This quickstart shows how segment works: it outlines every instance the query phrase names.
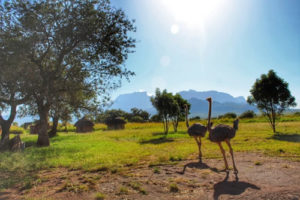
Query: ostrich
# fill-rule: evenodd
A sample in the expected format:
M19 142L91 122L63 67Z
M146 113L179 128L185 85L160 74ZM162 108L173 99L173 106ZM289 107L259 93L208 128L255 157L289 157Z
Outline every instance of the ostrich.
M194 123L193 125L189 126L188 115L188 105L185 105L186 117L186 125L188 129L188 134L191 136L195 139L198 146L199 152L199 161L201 164L202 160L201 143L201 137L204 137L207 130L207 127L199 123Z
M225 164L226 170L228 170L228 164L226 159L224 147L223 149L221 142L225 141L229 148L232 159L234 171L235 174L239 173L236 167L234 159L233 150L230 143L230 139L231 139L236 136L235 135L238 128L239 119L236 119L233 123L233 127L231 127L227 125L222 124L218 125L213 128L211 127L212 123L210 122L211 118L211 114L212 98L210 97L206 99L209 103L208 122L208 127L209 137L210 141L214 142L218 144L223 155L224 160Z

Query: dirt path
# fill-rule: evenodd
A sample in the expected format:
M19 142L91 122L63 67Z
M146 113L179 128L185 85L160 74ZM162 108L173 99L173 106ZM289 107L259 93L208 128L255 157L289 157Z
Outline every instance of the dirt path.
M70 199L74 200L79 199L95 199L96 194L101 193L105 195L105 199L141 199L145 200L166 199L271 199L288 199L293 200L300 199L300 163L285 160L278 158L270 158L259 154L249 153L238 153L236 156L236 162L239 170L238 181L231 170L229 174L221 170L224 165L222 159L207 159L203 160L203 164L199 164L196 160L190 160L182 161L174 165L166 165L149 167L145 165L142 165L115 172L102 171L94 172L72 171L65 169L57 169L50 171L42 171L38 174L40 178L27 188L19 186L6 190L0 192L0 199L62 199L66 200Z

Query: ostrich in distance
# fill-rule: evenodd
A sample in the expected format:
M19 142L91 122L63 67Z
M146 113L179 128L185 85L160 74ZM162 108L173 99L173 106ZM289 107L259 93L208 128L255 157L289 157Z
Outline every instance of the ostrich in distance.
M211 118L211 114L212 98L210 97L206 99L209 103L208 122L208 128L209 136L209 140L218 144L223 155L224 160L225 164L226 170L229 170L224 148L222 146L221 142L226 142L229 148L232 159L234 171L235 175L236 173L237 175L238 171L235 164L232 146L231 147L230 140L235 137L236 132L238 129L238 127L239 119L236 119L233 123L233 127L227 126L229 125L220 124L212 128Z
M206 133L207 129L207 127L199 123L194 123L193 125L189 126L188 113L188 105L185 105L186 119L186 125L188 129L188 133L192 138L193 136L198 146L199 152L199 161L201 164L202 160L201 143L201 137L204 137Z

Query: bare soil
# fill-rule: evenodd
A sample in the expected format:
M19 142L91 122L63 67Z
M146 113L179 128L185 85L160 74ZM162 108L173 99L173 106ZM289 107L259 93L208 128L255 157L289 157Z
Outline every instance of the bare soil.
M129 166L118 171L102 169L92 172L87 172L79 170L70 170L61 168L41 171L37 174L39 178L30 185L25 188L23 183L12 188L0 191L0 199L62 199L66 200L89 199L96 199L97 193L100 199L100 193L104 195L106 199L141 199L145 200L166 199L247 199L286 199L293 200L300 199L300 162L295 162L279 158L267 157L261 154L247 153L236 153L236 161L239 171L238 178L234 175L232 170L228 173L223 170L224 166L223 159L204 159L202 164L195 160L186 160L167 165L149 166L144 163L137 166ZM232 164L230 158L228 163Z

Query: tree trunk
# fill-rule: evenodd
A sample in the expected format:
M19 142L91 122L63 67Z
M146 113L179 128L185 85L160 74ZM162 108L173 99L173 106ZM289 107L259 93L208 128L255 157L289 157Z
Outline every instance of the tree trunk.
M49 133L48 132L49 137L53 137L57 135L57 130L59 118L56 116L55 115L52 119L53 123L52 127Z
M9 130L11 125L6 119L5 121L1 121L2 132L1 136L0 147L1 152L3 150L8 150L9 148Z
M272 128L274 135L276 132L276 127L275 123L272 123Z
M9 148L9 133L11 125L15 118L16 114L16 107L15 105L11 105L11 110L9 118L7 120L3 119L2 115L0 113L0 123L2 130L1 138L0 143L0 150L8 150Z
M168 133L169 128L168 119L166 117L165 122L165 128L166 126L165 131L165 135L169 134Z
M39 114L40 120L40 124L38 132L38 136L37 145L41 147L48 146L50 145L49 136L47 130L48 132L48 115L49 109L45 108L41 108L43 109L40 109Z
M175 118L173 121L173 126L175 134L177 132L178 124L178 119Z

